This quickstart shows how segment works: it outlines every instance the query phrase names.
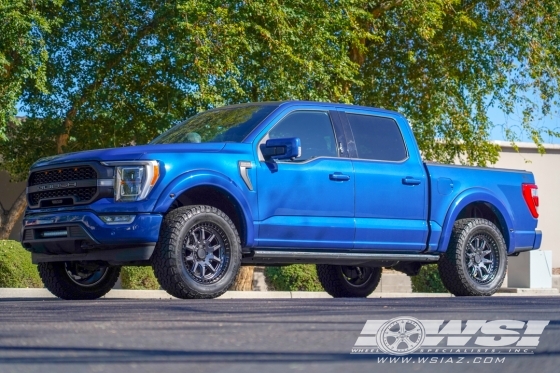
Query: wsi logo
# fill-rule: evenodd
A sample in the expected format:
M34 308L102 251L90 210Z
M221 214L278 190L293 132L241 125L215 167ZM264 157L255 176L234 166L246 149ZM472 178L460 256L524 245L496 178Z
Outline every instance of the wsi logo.
M421 320L411 317L398 317L390 320L368 320L365 325L353 348L351 353L386 354L401 356L414 353L429 354L529 354L538 346L540 337L550 320L531 320L527 321L509 320L448 320Z

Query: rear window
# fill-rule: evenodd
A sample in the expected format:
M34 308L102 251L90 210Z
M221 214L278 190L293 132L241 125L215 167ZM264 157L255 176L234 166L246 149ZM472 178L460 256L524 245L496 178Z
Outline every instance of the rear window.
M401 161L407 158L407 153L403 138L397 123L393 119L381 117L346 113L348 120L353 133L359 158L372 160L389 161Z

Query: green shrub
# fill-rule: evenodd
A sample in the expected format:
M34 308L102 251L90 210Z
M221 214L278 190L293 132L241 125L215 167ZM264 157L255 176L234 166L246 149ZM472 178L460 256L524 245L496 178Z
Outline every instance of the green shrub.
M155 276L151 267L147 266L137 267L130 266L122 267L120 276L121 278L121 285L123 289L140 290L158 290L160 286Z
M43 285L38 273L36 265L32 264L31 259L31 254L22 247L18 241L0 240L0 287L9 288L41 288Z
M446 293L448 292L441 280L440 277L437 264L430 264L422 267L419 274L411 277L412 292L423 293Z
M264 272L268 283L277 291L323 291L323 289L318 278L315 265L307 265L298 264L294 265L277 267L266 267Z

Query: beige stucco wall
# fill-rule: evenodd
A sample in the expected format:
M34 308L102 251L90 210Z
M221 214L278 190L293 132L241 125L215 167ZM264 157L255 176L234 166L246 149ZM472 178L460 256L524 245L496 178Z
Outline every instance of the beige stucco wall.
M15 201L19 195L25 188L25 182L14 183L10 183L10 178L9 174L3 171L0 171L0 201L5 209L10 209L12 205ZM20 219L10 237L10 239L19 240L19 228L22 219Z
M553 267L556 268L560 267L560 156L560 145L555 145L549 144L545 145L546 154L542 155L538 153L535 145L528 143L518 143L519 152L516 152L508 143L502 142L497 142L502 148L500 159L493 167L528 170L533 173L539 189L539 220L538 227L543 233L542 250L552 250L552 257Z

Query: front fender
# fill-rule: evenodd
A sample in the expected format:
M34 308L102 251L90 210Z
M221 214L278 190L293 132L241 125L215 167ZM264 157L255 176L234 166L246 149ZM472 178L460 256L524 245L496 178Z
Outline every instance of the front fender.
M453 226L460 212L468 205L475 202L484 202L492 205L496 211L501 222L505 227L507 233L504 237L508 249L508 253L512 253L515 246L515 242L512 229L514 225L511 210L508 205L498 198L487 189L479 188L473 188L464 191L456 197L450 205L449 209L445 218L442 230L442 235L440 238L437 251L442 252L446 251L451 237Z
M252 213L249 205L239 186L231 179L223 174L210 170L195 170L181 174L170 183L162 193L157 201L153 211L159 213L166 213L175 199L188 190L198 186L211 186L221 190L223 193L227 194L234 199L239 206L243 217L246 229L246 245L249 247L254 245L254 229Z

